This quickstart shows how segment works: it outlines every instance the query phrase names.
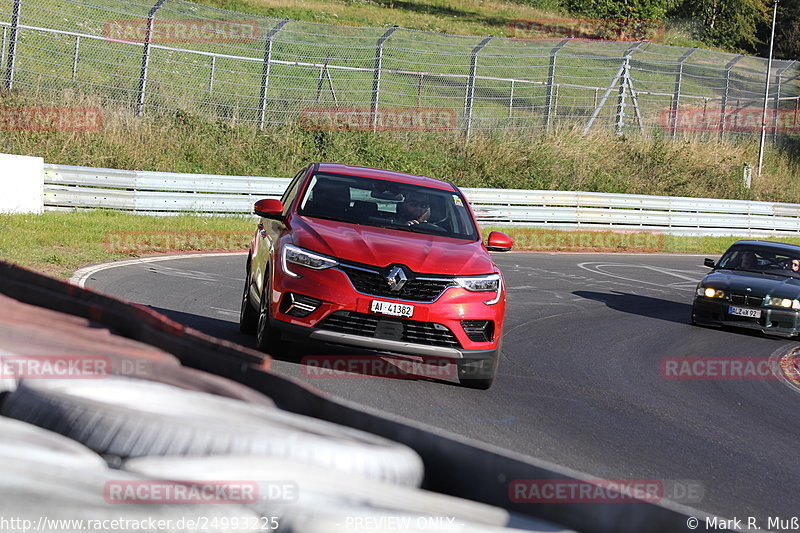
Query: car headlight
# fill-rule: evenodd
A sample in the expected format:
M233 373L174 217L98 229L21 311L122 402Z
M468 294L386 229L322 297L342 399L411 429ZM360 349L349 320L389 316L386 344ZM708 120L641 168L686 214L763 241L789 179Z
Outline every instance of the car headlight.
M338 261L330 257L315 253L290 244L285 244L282 250L282 269L288 275L295 278L302 277L289 268L290 263L300 265L317 270L321 270L333 267L338 265Z
M768 298L768 305L776 307L787 308L791 308L796 310L800 309L800 301L796 299L791 299L775 297Z
M710 287L706 287L698 286L697 291L697 296L704 296L710 298L725 298L726 295L724 291L719 289L715 289Z
M469 277L458 277L454 279L457 285L471 292L496 292L496 297L483 303L490 305L496 304L500 300L502 281L500 274L490 274L492 275Z

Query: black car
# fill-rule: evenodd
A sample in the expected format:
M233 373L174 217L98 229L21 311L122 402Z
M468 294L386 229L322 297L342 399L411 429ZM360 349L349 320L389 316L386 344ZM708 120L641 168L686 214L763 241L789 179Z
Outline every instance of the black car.
M742 240L734 243L716 263L711 259L705 259L705 265L714 269L701 280L697 287L692 310L692 323L697 325L732 326L759 330L767 334L790 337L800 334L800 246L775 242L751 240Z

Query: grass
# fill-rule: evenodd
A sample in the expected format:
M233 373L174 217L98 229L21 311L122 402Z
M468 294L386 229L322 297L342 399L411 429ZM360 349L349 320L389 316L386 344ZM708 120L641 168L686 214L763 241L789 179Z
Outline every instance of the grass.
M800 163L795 145L767 149L763 177L753 176L753 189L743 187L742 167L745 162L757 166L757 143L723 143L688 137L673 141L662 135L619 137L601 130L585 136L575 129L558 129L547 135L525 136L514 133L476 134L468 144L460 134L443 132L402 132L314 131L295 126L270 128L260 132L247 125L210 121L181 112L135 119L126 111L111 111L104 113L102 128L96 131L66 132L7 131L0 140L0 152L39 156L52 163L139 170L283 177L291 177L308 161L327 161L389 169L442 178L464 187L568 190L739 199L800 203Z
M0 259L20 265L62 279L68 278L76 269L87 264L156 254L210 251L245 251L255 224L250 217L198 217L189 215L165 218L98 210L78 212L49 212L39 215L0 215ZM484 236L494 229L508 233L515 241L514 251L637 252L656 252L721 254L736 238L730 237L683 237L653 234L600 232L569 232L527 228L486 226L483 230ZM800 244L799 238L784 241Z

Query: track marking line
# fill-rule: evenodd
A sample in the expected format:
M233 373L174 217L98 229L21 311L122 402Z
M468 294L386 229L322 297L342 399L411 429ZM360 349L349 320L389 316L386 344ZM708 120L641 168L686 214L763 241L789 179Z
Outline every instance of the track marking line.
M177 259L211 257L231 256L236 255L244 255L248 252L245 251L241 252L224 252L212 253L190 254L182 254L163 256L157 256L124 260L112 261L83 267L75 271L72 276L68 279L69 283L84 288L86 283L92 275L104 270L120 267L158 262Z

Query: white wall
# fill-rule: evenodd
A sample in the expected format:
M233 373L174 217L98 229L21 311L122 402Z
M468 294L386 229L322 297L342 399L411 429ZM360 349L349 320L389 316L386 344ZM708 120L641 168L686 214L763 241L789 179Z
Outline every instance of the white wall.
M43 158L8 154L0 154L0 213L41 213L43 209L44 165Z

